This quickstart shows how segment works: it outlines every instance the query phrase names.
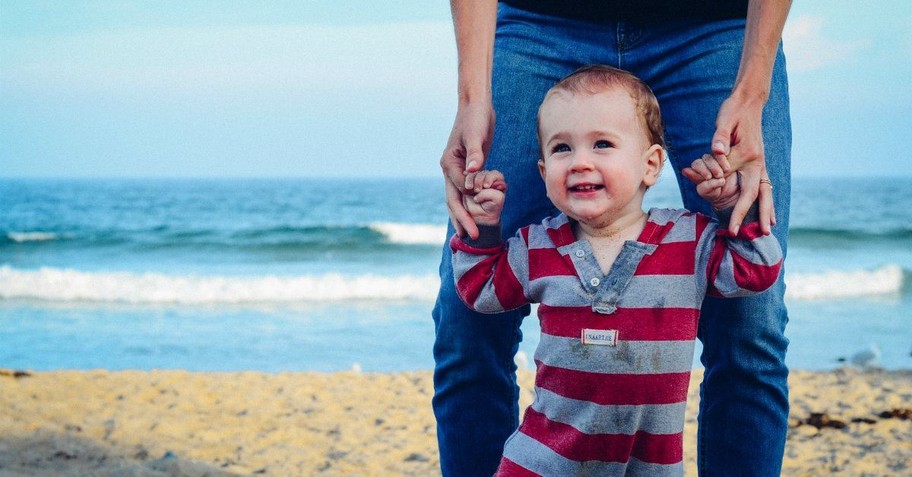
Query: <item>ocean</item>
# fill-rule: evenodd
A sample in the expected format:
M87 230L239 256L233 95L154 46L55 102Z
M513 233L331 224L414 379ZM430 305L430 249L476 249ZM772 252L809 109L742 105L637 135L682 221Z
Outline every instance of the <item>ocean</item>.
M194 371L337 371L353 369L382 372L432 369L433 324L430 313L439 282L436 274L447 218L440 179L184 179L40 180L0 179L0 368L36 370L79 369L182 369ZM819 370L852 364L854 356L874 356L869 363L891 369L912 367L912 179L796 179L793 188L789 254L785 268L790 321L786 332L791 342L787 362L793 368ZM675 182L666 177L647 193L647 207L680 207ZM522 356L531 357L537 342L537 321L533 315L523 323Z

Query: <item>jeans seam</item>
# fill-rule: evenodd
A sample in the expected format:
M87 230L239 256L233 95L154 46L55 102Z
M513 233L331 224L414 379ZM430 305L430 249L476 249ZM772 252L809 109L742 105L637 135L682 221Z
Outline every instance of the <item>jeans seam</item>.
M700 444L704 439L705 430L703 425L701 425L700 418L704 410L704 405L702 389L702 384L701 382L700 395L700 403L698 407L697 430L697 472L698 476L705 476L705 468L704 470L705 462L704 453L705 451L704 446ZM705 379L705 375L704 373L703 379Z

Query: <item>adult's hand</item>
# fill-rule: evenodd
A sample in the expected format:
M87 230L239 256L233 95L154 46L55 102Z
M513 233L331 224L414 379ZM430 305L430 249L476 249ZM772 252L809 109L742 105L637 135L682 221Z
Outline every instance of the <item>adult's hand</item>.
M712 139L711 148L727 175L737 171L741 171L741 194L732 214L729 231L736 233L752 203L759 198L760 229L767 234L771 233L771 226L776 224L771 184L766 169L762 131L762 111L769 94L771 77L786 18L791 5L791 0L749 0L741 61L732 94L721 106L716 122L716 131Z
M495 119L493 107L490 101L480 101L460 106L445 149L440 160L440 165L444 176L447 208L450 218L458 235L463 236L467 234L472 238L478 238L478 227L463 205L463 197L468 187L475 187L467 182L466 173L477 172L483 168L493 135Z
M773 187L769 181L766 169L762 129L762 111L765 100L760 98L750 98L746 99L733 95L722 104L716 122L716 131L712 140L712 153L722 167L726 175L741 172L741 193L732 213L729 229L731 233L736 234L753 202L759 198L759 218L761 230L766 234L771 233L771 226L776 224L773 197Z

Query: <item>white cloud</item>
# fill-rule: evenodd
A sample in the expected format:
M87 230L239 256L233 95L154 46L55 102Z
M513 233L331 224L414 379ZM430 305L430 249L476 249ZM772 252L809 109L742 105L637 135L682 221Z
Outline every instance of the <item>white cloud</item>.
M869 46L869 42L842 40L825 36L824 31L824 21L822 17L809 15L800 15L787 21L783 35L783 41L789 64L790 71L814 71L837 65L850 64L854 62L862 51Z

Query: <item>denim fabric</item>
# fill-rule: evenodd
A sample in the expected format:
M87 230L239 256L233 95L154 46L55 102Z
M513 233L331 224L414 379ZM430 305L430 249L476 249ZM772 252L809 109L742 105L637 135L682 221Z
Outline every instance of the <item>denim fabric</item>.
M659 100L665 122L669 159L678 177L685 208L709 214L711 210L679 170L709 150L718 109L731 91L740 60L745 20L726 20L704 23L685 21L648 25L625 23L598 24L534 14L501 4L499 8L492 86L497 117L496 128L486 167L504 172L509 189L503 215L504 236L511 236L518 228L557 213L548 200L536 164L540 156L536 134L536 111L546 91L558 80L584 64L607 64L631 71L652 87ZM701 359L706 368L701 394L698 442L698 461L701 475L779 475L786 434L788 413L785 323L784 284L781 280L763 295L740 299L709 299L705 300L698 334L705 347ZM441 288L433 313L436 330L434 407L444 476L491 476L499 463L504 441L517 428L519 415L513 358L521 338L519 325L529 308L499 315L482 315L468 310L455 293L449 247L444 247L440 268ZM791 135L784 56L779 48L770 98L764 111L763 126L768 173L774 186L777 223L773 230L785 253L788 225Z

